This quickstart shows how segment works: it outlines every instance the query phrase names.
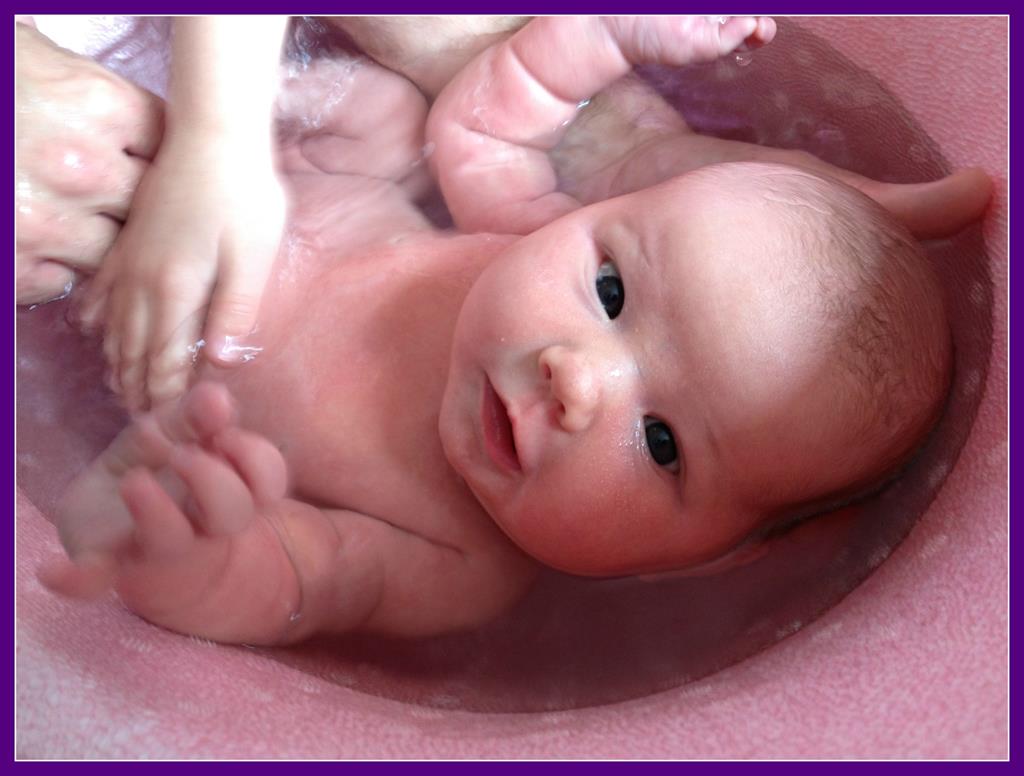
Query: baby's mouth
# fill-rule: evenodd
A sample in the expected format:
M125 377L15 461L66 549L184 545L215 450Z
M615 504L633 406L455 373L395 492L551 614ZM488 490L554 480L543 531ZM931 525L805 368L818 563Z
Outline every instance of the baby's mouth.
M518 472L522 470L516 449L514 433L507 409L488 378L485 378L482 406L482 423L485 447L490 458L500 467L512 472Z

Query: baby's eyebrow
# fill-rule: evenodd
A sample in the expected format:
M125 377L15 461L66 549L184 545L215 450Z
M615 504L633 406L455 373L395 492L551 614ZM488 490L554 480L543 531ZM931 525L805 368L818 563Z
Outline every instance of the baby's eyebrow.
M650 255L642 239L635 239L636 250L634 251L639 257L645 269L652 271L655 269Z

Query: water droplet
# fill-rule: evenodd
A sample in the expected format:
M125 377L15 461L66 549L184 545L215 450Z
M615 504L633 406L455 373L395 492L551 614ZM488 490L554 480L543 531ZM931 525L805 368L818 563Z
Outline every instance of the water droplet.
M259 346L248 345L242 344L243 337L225 336L223 345L220 350L220 357L226 360L247 363L252 361L262 352L263 348Z
M206 344L204 339L200 339L186 348L190 356L191 363L194 364L197 362L200 352L205 345Z
M80 155L74 151L65 151L62 162L65 166L72 169L80 169L84 167L84 163Z
M735 62L740 67L747 67L753 62L753 52L737 52L735 55Z

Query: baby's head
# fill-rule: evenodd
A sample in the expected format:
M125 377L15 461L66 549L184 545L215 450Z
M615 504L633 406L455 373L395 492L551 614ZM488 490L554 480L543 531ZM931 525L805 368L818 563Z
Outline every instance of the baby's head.
M950 380L951 346L940 290L917 243L879 207L852 188L791 168L760 163L711 166L643 191L581 209L512 244L483 271L461 310L439 426L449 460L509 537L530 555L554 567L578 574L608 575L686 569L698 572L724 569L756 554L758 542L782 521L870 491L907 460L938 415Z

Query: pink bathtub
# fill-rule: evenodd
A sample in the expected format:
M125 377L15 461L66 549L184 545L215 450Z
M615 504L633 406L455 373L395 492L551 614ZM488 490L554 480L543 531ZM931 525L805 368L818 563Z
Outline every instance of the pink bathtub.
M692 649L710 656L683 669L631 671L631 661L666 661L667 652L638 653L591 645L602 661L588 661L578 640L562 659L562 673L531 666L536 642L556 642L553 632L599 619L591 594L568 588L587 615L534 616L497 632L523 642L522 650L472 635L422 645L423 659L407 645L382 642L320 643L289 652L220 646L161 631L137 619L112 599L84 606L70 604L44 592L33 575L38 562L57 547L53 529L42 515L92 446L121 420L102 400L98 368L85 363L56 306L19 314L19 401L17 549L17 753L20 758L607 758L741 758L815 757L1002 758L1008 756L1007 283L1007 20L999 18L815 18L784 22L775 53L794 71L825 81L823 59L855 62L868 86L876 79L905 114L910 140L900 150L912 168L982 166L996 181L994 202L982 227L934 249L955 264L947 275L960 351L951 412L942 440L915 472L926 510L903 541L865 564L876 569L846 597L832 590L823 613L806 599L795 616L780 608L765 622L752 618L744 633L769 629L742 650L720 654L694 636ZM94 37L119 29L116 23L41 21L40 28L68 47L100 55ZM791 142L828 155L839 128L816 124ZM616 621L605 625L607 637L631 625L628 591L620 594L606 587ZM872 107L862 91L837 86L833 98L849 112ZM608 692L572 694L573 675L600 684L604 665ZM649 644L663 634L648 632L633 644ZM35 386L46 386L55 398L37 398ZM764 77L771 61L755 63ZM538 683L564 684L542 692Z

